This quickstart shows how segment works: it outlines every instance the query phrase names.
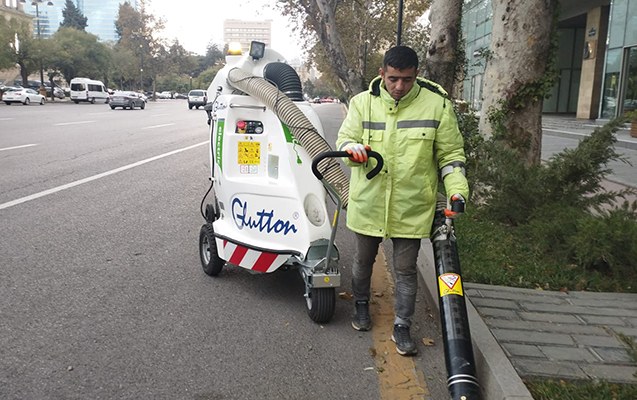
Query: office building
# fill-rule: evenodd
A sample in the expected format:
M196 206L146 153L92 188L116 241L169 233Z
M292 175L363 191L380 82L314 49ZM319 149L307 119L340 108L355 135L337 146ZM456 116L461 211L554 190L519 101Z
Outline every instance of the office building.
M128 2L136 9L138 5L136 0L75 0L75 5L87 19L87 24L86 31L95 35L103 42L115 41L118 39L115 29L115 21L117 20L120 4ZM24 11L34 17L34 34L37 34L37 23L39 19L41 37L46 38L54 34L58 29L63 19L62 12L66 4L66 0L46 0L38 3L36 7L31 0L28 0L22 4Z
M544 113L574 114L577 118L590 119L609 119L637 108L637 0L562 0L558 25L559 45L557 59L559 73L557 82L552 90L550 98L544 100ZM463 11L463 35L466 41L466 53L468 60L468 72L465 78L462 97L476 110L481 109L482 89L489 83L483 81L486 64L484 55L490 44L492 23L492 0L465 0Z
M265 43L267 47L271 47L272 39L272 20L256 21L246 21L234 19L229 19L224 21L223 31L224 39L224 45L228 45L231 43L240 43L241 46L244 53L248 52L251 41L257 41Z

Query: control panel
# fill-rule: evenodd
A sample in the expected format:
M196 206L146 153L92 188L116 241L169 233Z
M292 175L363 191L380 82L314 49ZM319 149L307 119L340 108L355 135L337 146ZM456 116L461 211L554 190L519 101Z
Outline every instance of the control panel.
M264 129L263 128L263 124L261 121L249 120L240 120L236 122L235 133L242 134L262 134Z

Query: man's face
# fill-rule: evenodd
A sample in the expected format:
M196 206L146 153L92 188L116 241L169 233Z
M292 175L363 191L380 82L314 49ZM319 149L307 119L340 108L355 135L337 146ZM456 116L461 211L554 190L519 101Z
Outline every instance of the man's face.
M415 67L412 67L400 70L388 65L386 68L380 68L379 72L382 79L388 92L395 100L399 100L410 91L416 81L416 76L417 72Z

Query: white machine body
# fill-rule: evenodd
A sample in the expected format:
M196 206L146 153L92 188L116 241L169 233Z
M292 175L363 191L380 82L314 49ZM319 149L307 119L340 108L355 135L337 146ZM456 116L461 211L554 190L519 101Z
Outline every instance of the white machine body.
M320 181L312 174L311 167L312 159L274 112L254 97L239 92L227 83L223 68L217 75L208 89L209 99L214 99L210 137L211 142L210 155L211 177L214 181L214 188L218 217L213 223L219 257L234 265L260 272L271 272L283 265L305 262L312 245L330 237L331 223L326 207L326 191ZM277 53L268 49L263 59L253 60L248 56L228 61L226 71L237 66L257 76L262 76L263 67L269 62L284 59ZM299 108L323 136L321 123L308 102L294 102Z

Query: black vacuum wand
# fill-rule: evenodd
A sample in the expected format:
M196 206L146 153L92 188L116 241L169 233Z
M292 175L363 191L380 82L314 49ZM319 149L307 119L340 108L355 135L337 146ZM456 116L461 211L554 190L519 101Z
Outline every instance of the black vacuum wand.
M458 214L464 212L464 199L452 200L449 209L445 198L437 203L431 237L436 269L440 314L448 378L447 383L452 400L480 400L480 388L476 375L476 371L461 275L461 271L453 223L453 217Z

